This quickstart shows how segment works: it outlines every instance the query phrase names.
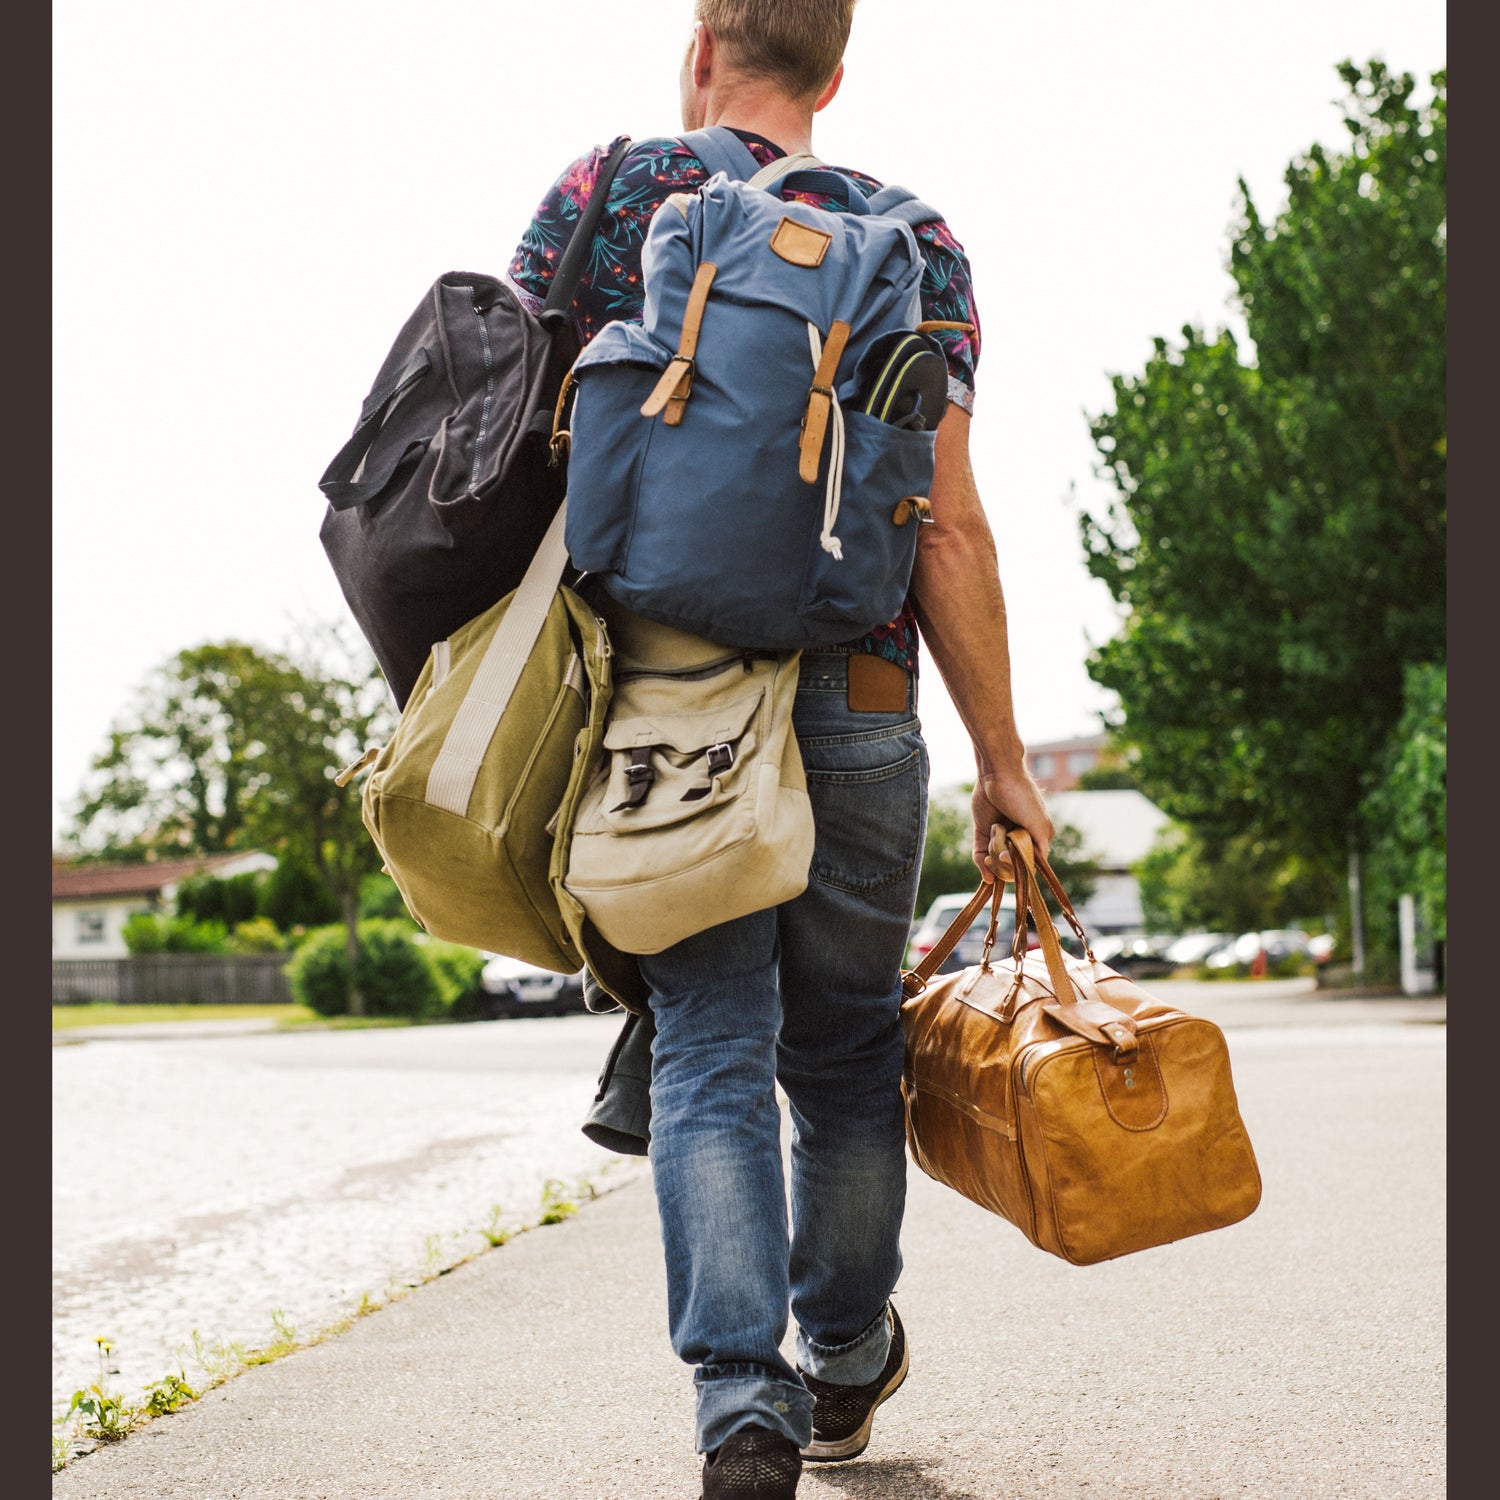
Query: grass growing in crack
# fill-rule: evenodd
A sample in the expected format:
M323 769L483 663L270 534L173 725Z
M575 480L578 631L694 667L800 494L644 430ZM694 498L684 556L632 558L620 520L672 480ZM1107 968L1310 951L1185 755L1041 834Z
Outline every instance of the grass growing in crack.
M577 1212L579 1203L568 1196L570 1190L561 1179L552 1178L544 1184L542 1198L542 1214L539 1220L539 1225L552 1225L560 1223Z
M193 1361L210 1377L211 1384L216 1385L236 1374L246 1364L247 1352L244 1345L238 1341L208 1345L197 1329L191 1332ZM179 1357L186 1351L179 1350Z
M498 1203L491 1205L489 1220L481 1226L479 1232L486 1240L491 1248L496 1248L506 1243L511 1237L514 1231L501 1227L502 1206Z
M245 1365L254 1366L269 1363L299 1348L296 1328L287 1319L282 1309L272 1309L271 1319L277 1336L266 1345L242 1354L242 1361Z

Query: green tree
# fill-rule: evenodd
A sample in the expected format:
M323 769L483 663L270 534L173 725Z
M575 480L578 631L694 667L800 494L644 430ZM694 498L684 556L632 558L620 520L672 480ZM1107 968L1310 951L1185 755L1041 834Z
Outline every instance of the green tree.
M232 951L227 926L220 920L198 921L189 916L170 917L152 913L136 913L127 918L122 928L122 937L131 954L174 953L205 953L218 954Z
M365 875L360 887L359 910L361 918L398 918L411 919L403 898L393 878L381 869Z
M1114 409L1093 419L1091 432L1118 493L1102 513L1081 518L1089 568L1125 609L1124 629L1090 659L1089 673L1121 701L1117 738L1138 752L1132 766L1146 795L1211 843L1246 837L1296 850L1333 873L1362 828L1359 809L1401 714L1404 667L1445 658L1446 73L1434 74L1432 97L1419 105L1414 80L1373 61L1361 69L1345 62L1347 151L1313 146L1287 169L1288 204L1272 223L1263 219L1243 182L1229 268L1252 346L1187 326L1177 347L1159 338L1142 374L1113 377Z
M269 919L283 932L298 928L309 929L340 921L341 914L338 902L315 872L290 853L283 853L274 870L267 872L259 894L258 914Z
M1133 770L1125 766L1111 765L1094 766L1080 775L1077 784L1078 790L1139 790L1139 782Z
M261 872L249 872L226 878L204 875L187 878L178 886L175 903L177 914L199 922L218 921L230 928L254 918L257 913L260 887L264 877Z
M350 996L351 1014L365 1013L359 935L361 883L379 869L383 861L361 820L359 782L341 788L333 781L341 767L354 761L371 742L383 739L394 727L394 714L386 686L369 652L351 645L346 635L338 634L321 644L321 667L300 669L275 713L263 725L262 742L274 768L246 813L247 831L264 847L311 870L337 901L346 935L346 952L354 980Z
M112 859L131 860L159 856L216 853L244 846L245 809L271 772L257 731L288 692L291 667L248 643L230 641L186 649L149 677L110 733L106 749L97 757L73 810L70 844L77 852Z
M1238 933L1311 922L1319 929L1330 926L1339 898L1339 876L1286 841L1272 841L1244 833L1222 842L1209 840L1185 824L1167 824L1137 870L1145 927L1153 933L1183 933L1196 930Z
M1368 875L1370 934L1375 946L1391 953L1396 949L1396 902L1403 892L1414 895L1422 919L1435 941L1446 942L1446 667L1438 663L1409 668L1406 675L1403 714L1379 770L1379 778L1362 808L1371 852Z
M206 853L229 847L260 848L311 873L335 901L344 926L351 972L359 979L357 927L361 881L382 863L360 817L359 788L335 786L336 772L393 726L389 696L372 658L337 630L294 656L237 643L210 644L184 651L143 686L132 709L114 730L76 807L69 843L76 848L138 858L160 853ZM350 1009L361 1014L364 1000L356 983Z

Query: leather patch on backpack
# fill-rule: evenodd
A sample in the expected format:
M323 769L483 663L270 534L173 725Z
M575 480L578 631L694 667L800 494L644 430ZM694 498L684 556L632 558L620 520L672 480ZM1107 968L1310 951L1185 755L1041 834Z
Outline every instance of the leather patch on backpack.
M811 268L820 265L832 241L832 234L804 224L790 217L783 217L773 232L769 244L774 253L791 264Z
M907 708L907 670L873 653L849 654L847 661L847 706L853 712L900 712Z

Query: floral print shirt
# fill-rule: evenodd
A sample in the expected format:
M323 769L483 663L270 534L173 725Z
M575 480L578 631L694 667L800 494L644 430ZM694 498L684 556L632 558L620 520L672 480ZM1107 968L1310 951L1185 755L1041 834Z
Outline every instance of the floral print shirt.
M694 189L708 179L707 168L685 143L668 136L637 141L624 159L610 188L605 212L572 303L573 322L582 347L610 320L639 321L643 315L641 253L653 214L670 193ZM976 332L940 331L935 334L948 359L950 399L972 414L974 379L980 343L969 265L961 245L941 219L913 230L925 262L921 294L922 318L972 323ZM538 312L583 205L588 201L601 166L623 137L575 159L548 190L521 239L509 269L509 279L528 306ZM909 599L897 618L836 650L875 653L915 673L918 666L918 631ZM786 154L779 146L742 131L735 131L762 166ZM837 212L838 201L816 192L791 190L787 197ZM883 185L865 174L835 166L869 197Z

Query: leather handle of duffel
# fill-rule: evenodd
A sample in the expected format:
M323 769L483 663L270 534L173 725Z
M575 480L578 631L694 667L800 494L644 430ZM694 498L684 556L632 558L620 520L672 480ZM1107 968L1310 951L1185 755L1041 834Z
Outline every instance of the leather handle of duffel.
M982 882L975 895L956 917L942 936L912 970L903 973L903 993L908 998L920 994L943 961L947 958L986 903L993 901L995 910L992 925L998 918L998 908L1005 882L997 879L993 882Z
M1013 868L1019 873L1023 868L1030 879L1017 879L1017 925L1024 920L1023 912L1028 909L1036 928L1055 995L1064 1004L1073 1002L1074 988L1067 971L1063 952L1054 922L1041 896L1037 873L1038 858L1031 837L1023 827L1004 830L1004 843L1011 856ZM995 855L1001 830L998 824L992 834L991 853Z
M1081 974L1076 982L1069 973L1056 928L1036 880L1039 863L1049 886L1065 902L1055 875L1036 852L1030 836L1024 829L1016 828L1005 832L1005 842L1017 870L1024 867L1030 878L1018 883L1018 923L1021 903L1024 899L1040 938L1049 976L1058 1005L1046 1007L1051 1015L1079 1034L1115 1045L1116 1058L1137 1048L1135 1018L1102 1000L1095 989Z
M1056 898L1066 920L1084 948L1086 954L1092 963L1094 958L1085 930L1059 880L1047 859L1032 846L1034 866L1040 873Z

